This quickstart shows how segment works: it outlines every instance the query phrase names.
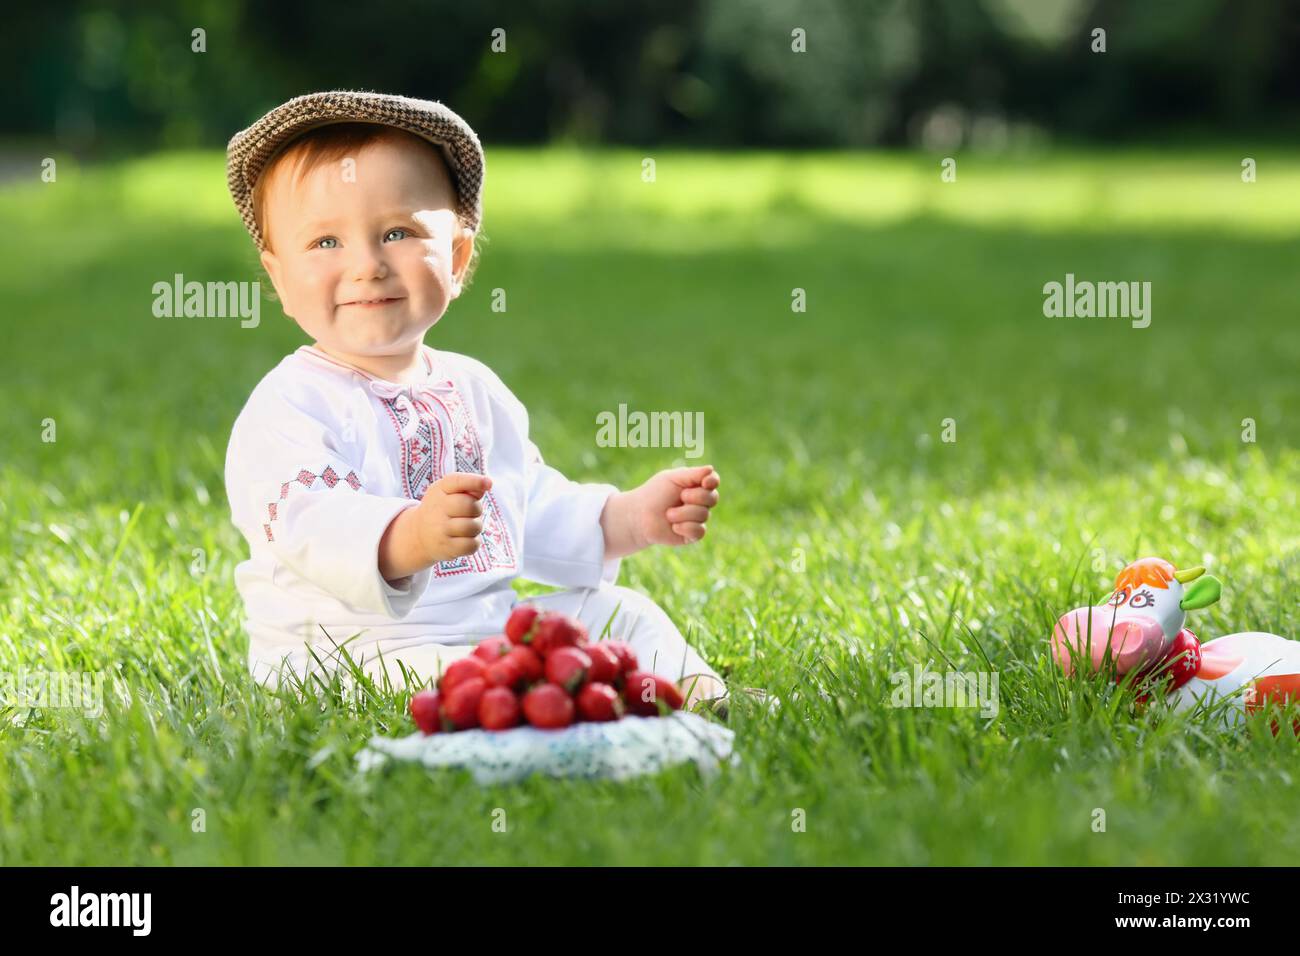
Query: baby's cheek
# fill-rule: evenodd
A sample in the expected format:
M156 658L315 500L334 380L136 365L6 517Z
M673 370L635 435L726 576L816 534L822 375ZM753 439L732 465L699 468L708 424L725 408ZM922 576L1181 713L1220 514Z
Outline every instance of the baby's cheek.
M311 265L304 265L295 272L294 280L291 284L301 305L311 308L319 308L321 302L333 296L335 281L333 272L322 267Z
M423 244L423 255L420 263L421 267L433 281L437 281L440 285L445 283L450 274L451 255L450 244L442 241L426 240Z
M414 281L418 283L427 298L445 300L449 298L451 285L451 265L450 248L445 248L446 244L437 244L427 243L422 257L414 268L415 274Z

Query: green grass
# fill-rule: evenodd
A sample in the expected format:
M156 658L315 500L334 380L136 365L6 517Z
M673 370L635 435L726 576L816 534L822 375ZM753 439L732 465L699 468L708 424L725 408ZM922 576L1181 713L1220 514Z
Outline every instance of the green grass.
M1300 636L1300 329L1300 154L1228 146L1214 151L1047 154L999 161L961 158L957 184L940 184L937 158L913 155L657 155L657 182L641 182L639 153L490 152L484 258L473 286L430 334L429 343L486 360L528 405L543 453L573 478L631 484L672 463L672 450L597 448L595 415L618 408L703 411L706 456L723 474L723 499L702 545L627 560L622 581L653 595L732 682L768 688L790 704L776 717L739 708L732 719L742 763L710 782L685 769L623 785L544 781L491 789L410 766L359 776L352 758L370 734L407 732L401 697L295 702L250 686L232 571L246 547L228 519L221 470L229 427L254 382L303 337L268 299L256 330L232 320L154 319L151 286L161 279L257 279L254 254L227 200L220 154L167 155L101 170L62 164L57 184L9 184L0 193L5 391L0 468L0 670L105 671L116 686L104 715L0 708L0 863L511 863L1292 864L1300 853L1294 798L1300 745L1263 729L1233 736L1182 715L1131 715L1125 695L1056 678L1044 651L1054 615L1100 596L1123 561L1148 553L1211 566L1225 581L1225 600L1188 620L1202 639L1241 629ZM919 664L979 671L986 656L999 675L1001 711L991 722L968 710L890 708L891 673ZM1082 279L1152 281L1153 324L1141 331L1118 319L1045 319L1041 286L1069 272ZM1260 181L1242 185L1239 162L1257 158ZM807 289L808 312L790 311L794 287ZM492 289L506 289L508 312L489 310ZM1242 419L1255 419L1258 441L1242 443ZM508 833L492 831L496 807L507 810ZM1093 808L1106 810L1106 833L1092 832ZM794 809L806 811L806 832L791 831ZM206 812L206 832L191 831L195 807ZM44 420L56 421L57 441L41 441ZM939 440L951 417L958 441Z

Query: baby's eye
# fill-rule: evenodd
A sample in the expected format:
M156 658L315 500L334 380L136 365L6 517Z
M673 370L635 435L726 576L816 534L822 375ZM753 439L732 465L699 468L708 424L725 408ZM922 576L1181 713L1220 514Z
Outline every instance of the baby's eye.
M408 237L408 232L403 228L395 228L388 231L385 235L385 241L395 241ZM396 234L397 239L393 239L393 238Z
M325 249L329 249L336 248L338 240L333 237L325 237L317 240L314 244L315 247Z

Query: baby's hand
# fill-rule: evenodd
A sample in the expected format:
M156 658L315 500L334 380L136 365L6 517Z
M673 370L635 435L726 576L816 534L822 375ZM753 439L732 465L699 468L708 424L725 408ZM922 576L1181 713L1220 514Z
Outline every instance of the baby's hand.
M404 509L390 523L379 542L378 567L383 577L395 586L411 575L439 562L473 554L480 546L482 505L479 500L491 487L491 479L483 475L464 473L450 473L428 487L420 503Z
M666 469L653 476L634 493L643 500L640 517L641 535L645 544L684 545L700 540L706 535L706 524L711 510L719 501L718 487L721 478L711 465Z
M478 537L483 531L481 496L491 488L491 478L479 474L451 472L428 487L419 506L413 509L417 519L413 527L417 538L430 564L474 554L482 544Z

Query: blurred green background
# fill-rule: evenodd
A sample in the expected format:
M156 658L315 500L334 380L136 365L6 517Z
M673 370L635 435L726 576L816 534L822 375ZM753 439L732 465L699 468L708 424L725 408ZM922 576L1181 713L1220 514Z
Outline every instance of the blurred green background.
M247 0L60 0L10 9L0 51L11 95L4 131L76 151L220 145L252 119L293 95L321 89L364 88L443 100L463 114L488 143L572 142L730 147L920 145L941 149L969 146L996 151L1052 138L1141 139L1154 133L1210 134L1293 130L1300 102L1300 7L1292 0L867 0L636 0L615 4L560 0L382 0L273 3ZM791 55L794 30L804 31L806 53ZM1093 30L1106 30L1105 54L1093 52ZM204 30L205 54L192 51L194 29Z

